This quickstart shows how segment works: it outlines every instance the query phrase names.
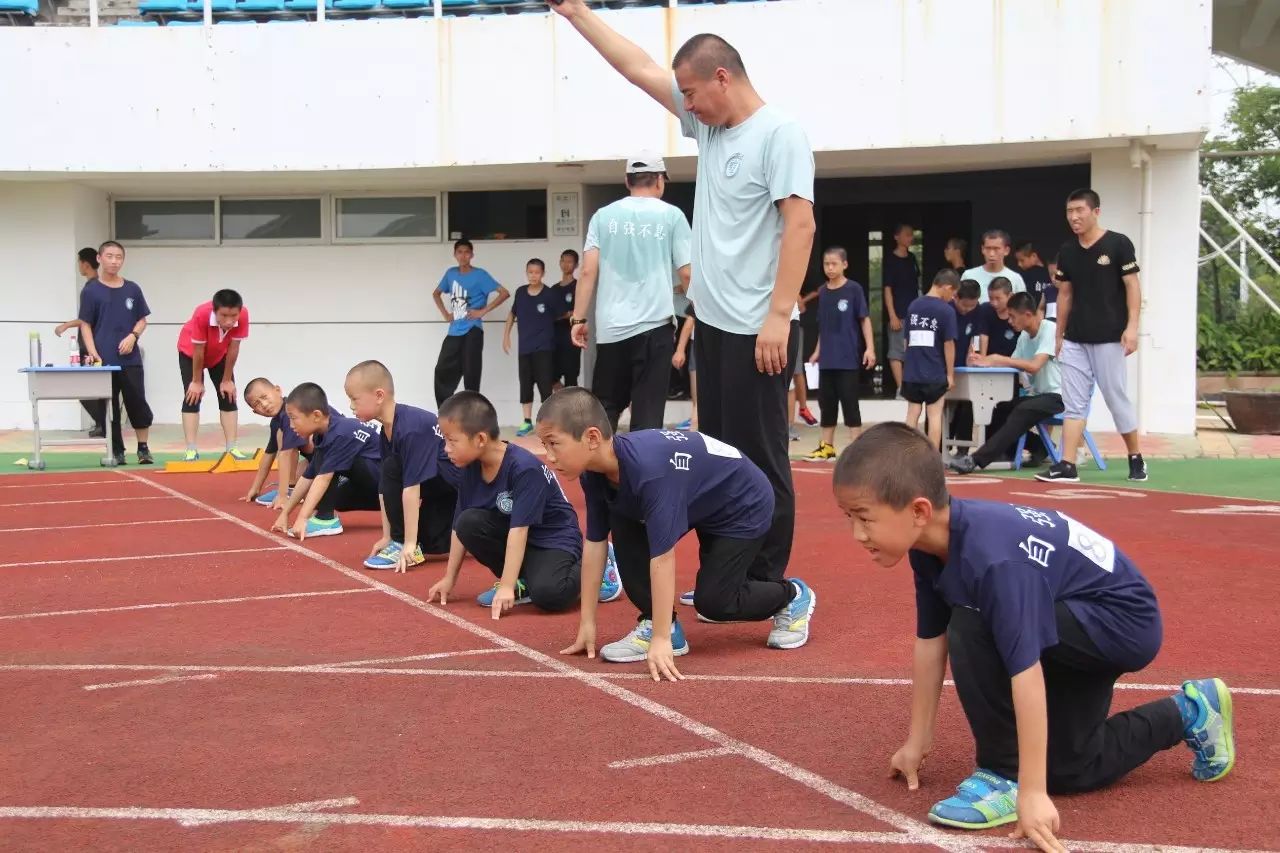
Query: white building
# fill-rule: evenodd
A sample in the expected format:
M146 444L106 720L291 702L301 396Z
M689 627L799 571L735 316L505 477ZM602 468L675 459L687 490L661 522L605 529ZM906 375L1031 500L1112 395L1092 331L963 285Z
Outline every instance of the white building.
M621 158L640 147L664 151L675 182L693 180L696 151L671 117L612 72L565 22L548 13L324 22L293 26L0 28L0 291L0 429L29 427L23 366L29 330L40 330L49 351L53 325L76 312L75 251L114 236L129 248L124 275L142 284L153 312L145 342L148 392L159 423L177 422L181 390L173 353L178 328L194 306L222 286L240 290L253 310L254 328L237 371L241 381L261 373L286 386L313 379L338 396L346 369L361 358L380 358L391 367L404 400L433 406L432 374L444 329L429 294L450 261L452 232L476 239L476 261L514 291L529 257L543 257L552 271L562 248L581 248L586 218L621 192ZM1130 361L1144 430L1170 434L1194 431L1198 147L1207 126L1214 4L1197 0L780 0L603 11L610 23L663 62L694 32L715 31L739 48L762 96L802 120L816 150L818 242L849 247L852 277L865 282L880 243L899 219L921 230L926 273L941 267L943 241L1001 227L1052 250L1068 236L1062 211L1068 190L1089 184L1102 195L1104 223L1133 237L1143 265L1146 303L1140 355ZM516 413L515 363L500 350L505 305L487 323L484 387L509 423ZM398 237L361 237L359 210L404 220ZM70 403L43 416L53 426L80 426L79 409ZM668 199L689 206L692 186L675 184ZM1108 426L1104 408L1098 405L1095 428Z

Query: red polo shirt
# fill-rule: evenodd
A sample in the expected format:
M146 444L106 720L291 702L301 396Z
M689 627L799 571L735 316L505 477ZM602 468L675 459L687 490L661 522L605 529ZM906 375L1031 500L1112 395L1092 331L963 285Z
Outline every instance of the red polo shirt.
M237 323L230 331L224 333L218 325L212 301L207 301L196 308L191 317L184 325L179 335L178 346L181 353L193 357L195 344L205 344L204 367L211 367L220 363L225 357L232 340L243 340L249 336L249 314L247 306L242 307Z

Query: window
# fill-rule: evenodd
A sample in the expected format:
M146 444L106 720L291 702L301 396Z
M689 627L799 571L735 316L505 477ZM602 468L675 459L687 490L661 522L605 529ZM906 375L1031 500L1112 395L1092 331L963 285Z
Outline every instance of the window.
M211 199L193 200L115 201L114 206L114 238L123 241L212 241L216 238L215 227L215 201Z
M547 238L547 193L545 189L473 192L451 192L448 196L448 218L450 239L506 240Z
M320 198L287 198L283 199L255 199L223 200L220 205L221 221L221 237L223 241L238 240L319 240L323 238L321 204Z
M402 197L349 197L336 199L335 238L341 240L432 240L439 238L437 196L406 196Z

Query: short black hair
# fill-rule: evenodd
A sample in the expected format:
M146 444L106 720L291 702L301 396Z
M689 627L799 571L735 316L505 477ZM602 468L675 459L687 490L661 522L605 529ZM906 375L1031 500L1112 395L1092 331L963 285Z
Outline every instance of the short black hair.
M992 229L985 231L982 235L982 242L984 243L989 239L998 239L1002 241L1006 247L1011 247L1011 238L1007 231L1000 229Z
M1035 245L1032 241L1023 241L1022 243L1018 244L1015 250L1016 254L1021 254L1028 255L1033 254L1040 255Z
M545 273L546 267L545 262L539 258L530 258L526 264L526 268L530 266L536 266Z
M960 283L959 275L952 269L944 268L937 271L932 281L932 286L958 288Z
M566 249L561 253L560 257L563 258L568 256L573 258L575 265L580 261L579 253L573 249Z
M305 382L295 387L288 395L285 403L304 413L320 412L328 414L329 405L326 393L319 385L313 382Z
M723 38L715 34L703 33L689 38L675 54L671 65L673 72L686 62L700 79L710 79L720 67L734 75L747 76L745 66L739 52Z
M910 230L914 234L914 227L908 223L902 222L895 225L891 236L897 237L903 230Z
M222 308L234 308L238 309L243 307L243 301L241 296L237 291L230 289L220 289L213 294L212 303L215 310Z
M1008 300L1007 307L1009 311L1017 311L1021 313L1035 313L1037 309L1036 302L1030 294L1024 292L1020 292L1012 295Z
M468 239L463 238L463 239L456 240L453 247L455 252L460 248L464 247L473 251L474 251L474 247L471 241Z
M658 179L667 177L665 172L639 172L635 173L630 173L625 176L626 184L628 188L637 189L643 189L656 187L658 183Z
M930 501L935 508L945 508L949 503L945 474L939 452L922 433L900 422L883 422L868 429L841 453L835 465L833 481L834 489L849 488L867 489L877 502L884 503L896 510L902 510L920 496Z
M464 390L451 396L440 405L438 419L451 421L457 424L469 438L481 434L487 434L492 440L500 437L500 431L496 409L488 399L478 392Z
M394 384L392 376L388 368L381 362L377 360L365 360L354 366L348 371L347 378L358 377L360 381L364 383L366 388L376 388L380 387L394 396Z
M1009 293L1013 292L1010 279L1004 276L996 276L988 284L987 289L989 293L993 291L1004 291Z
M578 441L589 427L596 427L606 439L612 437L613 432L608 416L599 400L585 388L575 386L564 388L552 394L541 406L537 415L538 424L546 423L567 433Z
M823 255L824 257L829 254L836 254L843 262L848 262L848 254L846 249L841 246L830 246L823 251Z
M99 251L91 247L86 247L78 251L78 261L90 265L96 271L99 267L98 255Z
M124 254L125 250L122 244L114 240L109 240L102 243L99 247L97 251L99 255L109 247L113 247L117 248Z
M965 279L960 282L957 294L957 299L981 299L981 286L979 282L973 279Z
M269 379L259 376L249 381L244 387L243 393L244 399L248 402L251 391L258 385L264 383L273 387L275 386Z
M1067 198L1068 203L1075 201L1085 201L1091 209L1096 209L1100 207L1100 197L1098 193L1089 188L1079 188L1072 191Z
M958 237L952 237L947 240L944 247L957 250L963 255L967 256L968 242L966 239Z

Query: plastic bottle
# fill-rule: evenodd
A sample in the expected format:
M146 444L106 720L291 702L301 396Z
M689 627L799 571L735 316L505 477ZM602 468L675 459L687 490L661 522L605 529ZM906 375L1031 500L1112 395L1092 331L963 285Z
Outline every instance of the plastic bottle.
M29 332L29 367L39 367L42 363L42 350L39 332Z
M71 366L80 366L81 362L81 356L79 347L78 332L73 331L68 335L70 358L69 362Z

